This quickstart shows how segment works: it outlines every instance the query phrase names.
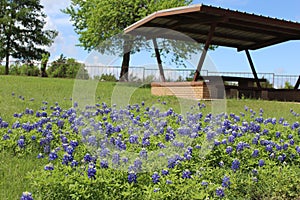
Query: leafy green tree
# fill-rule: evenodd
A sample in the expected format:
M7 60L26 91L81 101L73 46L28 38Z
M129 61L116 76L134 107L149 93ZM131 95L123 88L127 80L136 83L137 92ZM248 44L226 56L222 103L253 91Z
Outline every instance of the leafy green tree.
M291 85L292 84L288 81L285 81L284 88L285 89L293 89L294 87L295 86Z
M48 67L47 74L52 77L67 78L76 78L76 76L80 79L88 79L89 77L88 73L83 64L82 64L78 62L73 58L69 58L67 59L62 53L59 58L55 61L54 60L49 68Z
M87 1L83 0L71 0L71 5L62 12L69 14L74 27L77 34L79 34L79 45L90 51L96 49L103 51L115 52L119 50L123 56L120 78L124 75L128 74L128 70L130 58L130 55L139 49L133 49L132 41L127 39L119 41L114 41L114 44L109 44L99 47L100 44L114 36L123 32L124 28L125 28L152 13L159 10L181 6L188 5L193 1L189 0L117 0L91 0Z
M57 36L57 32L53 30L44 30L45 22L46 15L42 11L43 7L40 3L40 0L0 0L0 45L0 58L5 58L6 63L5 70L5 74L9 74L9 62L10 56L18 59L27 60L35 59L39 60L42 58L42 54L48 53L42 46L50 46L53 42L54 38Z

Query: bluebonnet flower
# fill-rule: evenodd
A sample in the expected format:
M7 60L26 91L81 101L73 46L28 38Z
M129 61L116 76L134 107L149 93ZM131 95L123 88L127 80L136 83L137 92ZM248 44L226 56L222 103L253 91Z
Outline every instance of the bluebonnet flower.
M11 139L10 138L10 136L8 134L4 134L2 139L5 140Z
M296 146L296 150L298 154L299 153L300 155L300 147L298 146Z
M272 152L273 150L273 149L271 145L269 143L268 145L266 145L265 149L267 150L265 151Z
M278 132L278 130L275 134L276 138L279 138L281 136L281 132Z
M29 192L23 192L21 197L20 200L33 200L32 194Z
M49 171L55 170L54 169L54 167L52 163L48 164L44 167L44 170Z
M142 148L142 149L139 154L142 159L147 159L148 155L147 156L147 152L145 148Z
M235 137L232 135L231 134L228 138L228 142L230 143L234 143L234 141Z
M96 172L98 170L96 170L94 165L93 164L89 164L88 171L87 169L88 178L95 178Z
M252 154L252 157L258 157L259 155L259 150L257 149L255 149Z
M283 155L279 155L278 158L279 161L282 162L285 160L286 156L285 154L281 154Z
M157 192L161 189L160 188L156 188L152 191Z
M225 139L224 138L221 142L221 144L227 144L227 140Z
M74 148L70 145L68 145L66 149L66 152L71 155L73 154L74 150Z
M74 148L78 146L78 142L75 140L71 140L70 143L70 145Z
M183 171L182 174L182 178L191 178L191 172L187 169Z
M25 140L21 138L21 139L18 140L17 143L20 148L24 148L25 146Z
M219 164L220 167L223 167L224 166L224 162L222 161L220 161Z
M257 169L253 169L252 172L254 175L258 175L258 173Z
M142 144L145 148L145 146L149 146L150 144L150 140L147 138L143 138L142 140Z
M100 167L103 168L108 168L108 161L106 160L101 160L100 163Z
M258 163L259 167L261 167L265 165L265 161L262 159L260 159L259 161L259 165Z
M226 151L227 154L232 154L230 153L234 150L233 149L231 146L227 146Z
M90 162L92 161L92 156L91 155L87 153L84 157L84 161L89 163Z
M234 171L238 170L240 166L240 164L239 160L235 159L232 163L231 169Z
M166 180L166 184L172 184L172 181L168 179Z
M44 148L44 153L50 153L50 145L45 145Z
M128 182L131 183L137 183L137 176L135 172L134 171L130 171L128 174Z
M134 167L135 171L141 171L142 169L142 161L138 158L136 158L134 162Z
M222 198L223 197L225 196L224 189L220 187L216 189L216 194L217 196Z
M283 145L283 149L286 150L287 150L289 145L286 143Z
M113 165L119 165L120 163L120 156L118 152L115 152L112 156L112 161Z
M230 178L229 177L225 175L223 179L222 180L222 187L226 187L225 188L230 186L231 182L230 183Z
M73 160L73 158L70 154L66 153L65 153L62 159L62 164L69 165L67 164Z
M203 186L208 186L208 182L204 181L202 181L201 184Z
M159 172L154 172L154 174L152 176L152 182L155 184L159 182L160 180L159 181L160 177L158 173Z
M72 160L71 165L71 167L75 167L78 166L78 162L76 160Z
M56 154L55 150L52 150L49 155L49 160L51 161L57 159L58 157L57 152Z
M294 140L292 139L290 139L289 143L291 144L289 145L294 145Z
M167 169L163 169L161 172L163 176L164 175L165 176L169 174L169 171Z
M43 158L44 158L44 155L41 153L39 153L37 157L38 159Z

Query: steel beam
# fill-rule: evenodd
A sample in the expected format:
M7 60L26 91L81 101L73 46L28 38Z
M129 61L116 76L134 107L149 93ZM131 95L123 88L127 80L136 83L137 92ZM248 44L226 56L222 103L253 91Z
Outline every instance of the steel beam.
M257 74L252 60L248 49L245 49L246 54L251 68L253 74L258 88L261 89L261 87Z
M203 50L198 64L197 69L194 76L193 81L197 81L199 77L201 69L202 69L206 55L210 44L215 30L216 24L217 23L212 23L214 24L211 24L210 30L208 34L206 42Z
M163 71L162 63L158 47L156 38L153 38L152 40L153 42L155 53L157 60L159 70L160 74L161 81L164 82L165 82L164 69Z

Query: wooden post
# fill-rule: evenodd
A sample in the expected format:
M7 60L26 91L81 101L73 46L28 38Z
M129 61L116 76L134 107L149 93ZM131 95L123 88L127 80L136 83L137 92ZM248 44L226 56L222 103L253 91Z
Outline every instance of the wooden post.
M258 88L261 89L261 87L257 74L252 60L249 52L247 48L245 51L249 62L250 66L256 82Z
M214 24L211 24L210 30L208 36L203 50L198 64L197 69L194 76L193 81L197 81L199 77L200 73L201 70L204 63L204 62L206 55L207 52L213 36L214 30L215 32L216 23L212 23Z
M152 39L155 51L155 54L156 56L159 69L161 81L164 82L165 82L165 78L163 69L162 64L162 63L158 47L157 43L156 38L154 38Z

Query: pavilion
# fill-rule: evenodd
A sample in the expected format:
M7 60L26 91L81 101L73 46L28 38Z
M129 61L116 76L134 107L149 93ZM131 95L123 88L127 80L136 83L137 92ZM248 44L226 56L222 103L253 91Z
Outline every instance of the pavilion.
M163 33L156 33L156 28L164 28L171 31L176 31L183 34L204 45L204 46L194 77L194 81L199 80L199 76L206 56L206 53L210 45L215 45L235 48L239 51L245 51L254 79L244 79L236 76L233 80L239 81L239 87L227 89L230 90L234 89L238 92L248 90L256 94L252 95L261 98L283 100L300 101L300 92L298 89L300 82L300 78L296 83L293 90L281 90L261 88L261 84L264 80L259 79L256 72L255 67L252 61L249 50L255 50L284 42L292 40L300 40L300 23L253 14L200 4L198 5L187 6L158 11L144 18L128 27L123 31L127 34L137 34L146 35L148 39L152 39L154 46L160 72L163 81L165 80L160 57L157 45L156 38L162 38L173 39L174 35L166 31ZM222 77L223 79L230 80L230 77ZM284 99L281 98L284 94Z

